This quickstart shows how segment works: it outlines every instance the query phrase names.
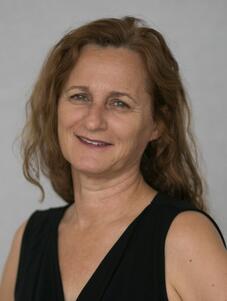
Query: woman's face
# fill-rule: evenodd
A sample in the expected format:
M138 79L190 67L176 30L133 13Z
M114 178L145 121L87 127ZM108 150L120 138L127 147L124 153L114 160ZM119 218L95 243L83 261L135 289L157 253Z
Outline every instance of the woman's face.
M58 131L60 147L66 160L71 164L73 171L83 173L89 175L112 176L118 173L123 173L132 168L139 168L140 159L148 142L156 138L157 134L151 111L151 97L146 91L145 87L146 77L146 72L139 54L131 50L124 48L118 48L110 47L104 48L94 45L88 45L82 51L78 60L67 81L59 100L58 111Z

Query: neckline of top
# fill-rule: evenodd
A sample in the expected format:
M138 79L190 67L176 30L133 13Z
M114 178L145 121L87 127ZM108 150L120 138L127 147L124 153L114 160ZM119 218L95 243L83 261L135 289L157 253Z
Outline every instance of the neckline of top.
M142 210L126 227L111 247L99 264L80 292L76 300L74 301L80 301L85 292L89 289L89 285L93 279L97 276L98 272L102 267L105 262L112 253L129 232L149 210L151 208L161 199L162 192L157 192L148 205L144 208ZM60 208L64 209L62 210L57 222L56 226L54 230L54 263L57 269L56 271L56 275L58 283L59 294L61 295L61 299L65 300L64 299L64 292L63 285L60 268L59 257L59 237L58 233L59 225L67 208L68 208L74 203L72 203Z

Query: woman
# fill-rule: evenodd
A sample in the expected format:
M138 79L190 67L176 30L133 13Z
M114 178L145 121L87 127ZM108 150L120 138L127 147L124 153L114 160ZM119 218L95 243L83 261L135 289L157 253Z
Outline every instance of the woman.
M188 145L194 145L189 129L189 111L177 64L160 33L132 17L120 19L103 19L92 22L68 33L51 51L45 63L30 99L28 121L23 134L24 174L28 180L41 188L44 198L44 192L39 181L40 170L49 178L54 189L68 204L63 207L35 212L17 231L6 265L1 288L1 300L43 300L83 301L88 300L168 300L172 301L187 300L227 300L227 254L223 238L215 222L203 211L204 207L202 183L197 171L194 154Z

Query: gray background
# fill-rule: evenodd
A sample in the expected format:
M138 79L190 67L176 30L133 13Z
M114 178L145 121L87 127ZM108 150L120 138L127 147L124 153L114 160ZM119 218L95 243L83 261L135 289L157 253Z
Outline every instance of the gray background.
M176 0L144 1L117 0L113 1L101 0L90 1L86 0L80 1L72 0L68 1L46 0L33 1L29 0L0 1L0 112L1 163L0 174L0 273L7 255L14 232L18 227L35 209L63 205L50 188L48 182L43 178L44 185L47 191L46 200L42 205L38 201L39 193L37 189L28 184L22 176L20 160L17 143L12 144L22 128L25 116L25 104L44 58L49 48L64 34L69 30L83 23L99 17L118 17L131 14L145 19L149 24L162 32L167 40L180 65L183 78L193 109L195 130L201 152L201 160L204 174L208 180L209 190L209 201L212 215L220 226L227 239L226 197L227 143L226 133L227 125L227 108L226 93L227 65L226 61L227 47L227 1L214 0Z

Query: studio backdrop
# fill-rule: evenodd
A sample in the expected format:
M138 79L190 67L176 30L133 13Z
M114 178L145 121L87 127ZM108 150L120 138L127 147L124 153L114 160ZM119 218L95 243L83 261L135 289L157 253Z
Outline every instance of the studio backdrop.
M183 80L193 111L193 125L199 146L202 171L208 182L208 196L210 212L222 230L227 240L227 200L226 196L227 178L226 174L227 166L227 98L226 94L227 62L226 56L227 50L227 1L223 0L173 0L169 1L165 0L117 0L113 1L99 0L94 1L84 0L69 0L65 1L51 0L41 0L37 1L25 0L18 1L12 0L0 0L0 7L0 123L0 138L1 143L0 154L1 165L0 176L0 274L7 256L14 233L21 223L27 219L34 210L59 206L65 204L55 194L45 178L41 178L46 191L46 200L42 203L37 202L40 196L38 189L25 181L22 174L22 164L19 153L18 136L23 126L25 118L25 104L31 92L34 83L47 52L61 36L71 29L76 27L88 21L102 17L121 17L127 15L131 15L144 19L147 23L161 32L166 39L180 66L180 70Z

